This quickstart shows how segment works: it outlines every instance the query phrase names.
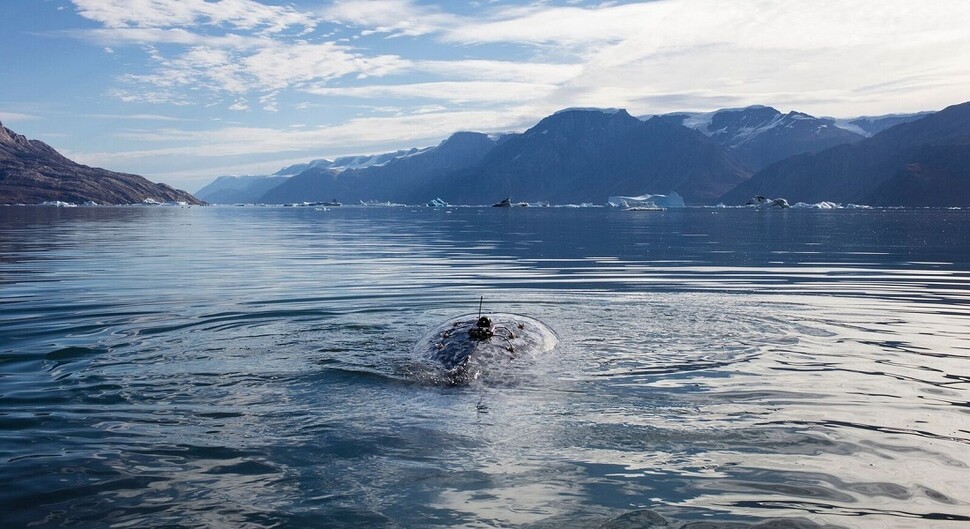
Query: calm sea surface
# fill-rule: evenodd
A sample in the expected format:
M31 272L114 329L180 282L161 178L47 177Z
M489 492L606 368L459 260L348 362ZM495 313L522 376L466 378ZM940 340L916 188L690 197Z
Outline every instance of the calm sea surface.
M633 213L606 209L378 208L0 208L0 223L0 527L218 527L223 528L440 527L632 527L657 513L675 527L700 521L752 524L776 518L853 528L970 528L970 210L747 210L699 209ZM442 386L420 369L412 345L423 333L452 316L476 311L482 295L486 311L523 313L544 321L560 335L557 349L541 357L520 356L467 387Z

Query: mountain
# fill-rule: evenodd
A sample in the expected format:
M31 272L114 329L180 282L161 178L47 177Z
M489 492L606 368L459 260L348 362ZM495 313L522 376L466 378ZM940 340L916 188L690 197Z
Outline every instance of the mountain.
M270 176L255 175L251 176L221 176L195 193L196 197L209 203L216 204L255 203L268 191L284 182L289 178L284 176Z
M13 203L36 204L49 201L80 203L92 201L101 204L126 204L141 203L147 199L163 202L185 202L191 204L203 204L189 193L174 189L164 184L156 184L140 176L114 172L103 169L90 167L71 161L43 142L29 139L15 133L0 123L0 203Z
M269 203L283 203L337 199L346 202L366 201L370 200L400 202L416 196L415 189L427 189L427 182L438 176L473 166L495 147L496 141L485 134L472 132L458 132L434 147L393 152L379 155L339 158L327 166L320 165L309 168L264 194L258 201ZM414 200L421 203L436 197L423 196Z
M332 160L322 159L317 159L309 162L292 165L282 168L271 176L293 176L313 167L321 167L326 168L333 164Z
M870 117L866 116L855 118L836 120L836 125L842 128L856 133L866 137L870 137L882 131L900 124L911 122L931 114L933 112L921 112L909 114L894 114Z
M863 139L865 135L840 128L832 118L819 118L795 111L784 114L771 107L763 106L752 106L741 109L725 109L709 113L674 113L659 117L698 130L729 150L755 172L775 162L797 154L816 152L841 144L850 143Z
M952 106L914 121L892 127L857 143L838 146L818 153L799 155L771 165L723 196L721 200L727 204L739 204L755 195L761 195L811 203L826 201L879 205L918 206L970 206L970 102Z
M611 195L634 195L679 192L688 203L701 204L709 202L750 176L750 172L724 149L699 132L660 118L643 121L633 117L624 110L566 109L544 119L524 133L508 137L473 168L435 178L423 192L423 196L439 196L450 203L487 204L511 196L518 200L560 203L603 202Z

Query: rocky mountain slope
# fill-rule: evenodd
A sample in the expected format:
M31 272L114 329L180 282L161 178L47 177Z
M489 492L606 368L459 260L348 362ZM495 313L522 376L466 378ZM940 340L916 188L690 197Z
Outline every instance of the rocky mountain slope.
M100 204L136 204L149 199L160 202L184 202L190 204L203 204L189 193L162 184L156 184L140 176L110 171L78 164L63 156L47 144L37 140L30 140L14 132L0 124L0 204L36 204L51 201L78 203L93 202Z

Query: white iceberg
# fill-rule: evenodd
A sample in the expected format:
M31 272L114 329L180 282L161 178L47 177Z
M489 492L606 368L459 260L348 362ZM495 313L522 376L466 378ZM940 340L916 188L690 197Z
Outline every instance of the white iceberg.
M811 204L803 202L798 202L790 207L792 208L803 209L842 209L841 205L837 203L826 201Z
M682 197L677 192L673 191L667 195L663 195L659 194L653 195L648 194L639 196L610 196L607 201L607 205L611 207L632 208L651 208L655 209L670 208L684 208L685 204Z
M430 201L427 205L429 207L448 207L449 205L448 203L443 200L439 198L435 198Z

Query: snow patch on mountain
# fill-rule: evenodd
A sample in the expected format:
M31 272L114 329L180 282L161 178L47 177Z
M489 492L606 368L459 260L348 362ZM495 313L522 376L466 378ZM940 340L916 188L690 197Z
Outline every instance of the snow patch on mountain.
M600 112L605 114L612 115L624 110L617 108L608 108L586 107L568 107L555 112L553 115L563 114L569 112Z

